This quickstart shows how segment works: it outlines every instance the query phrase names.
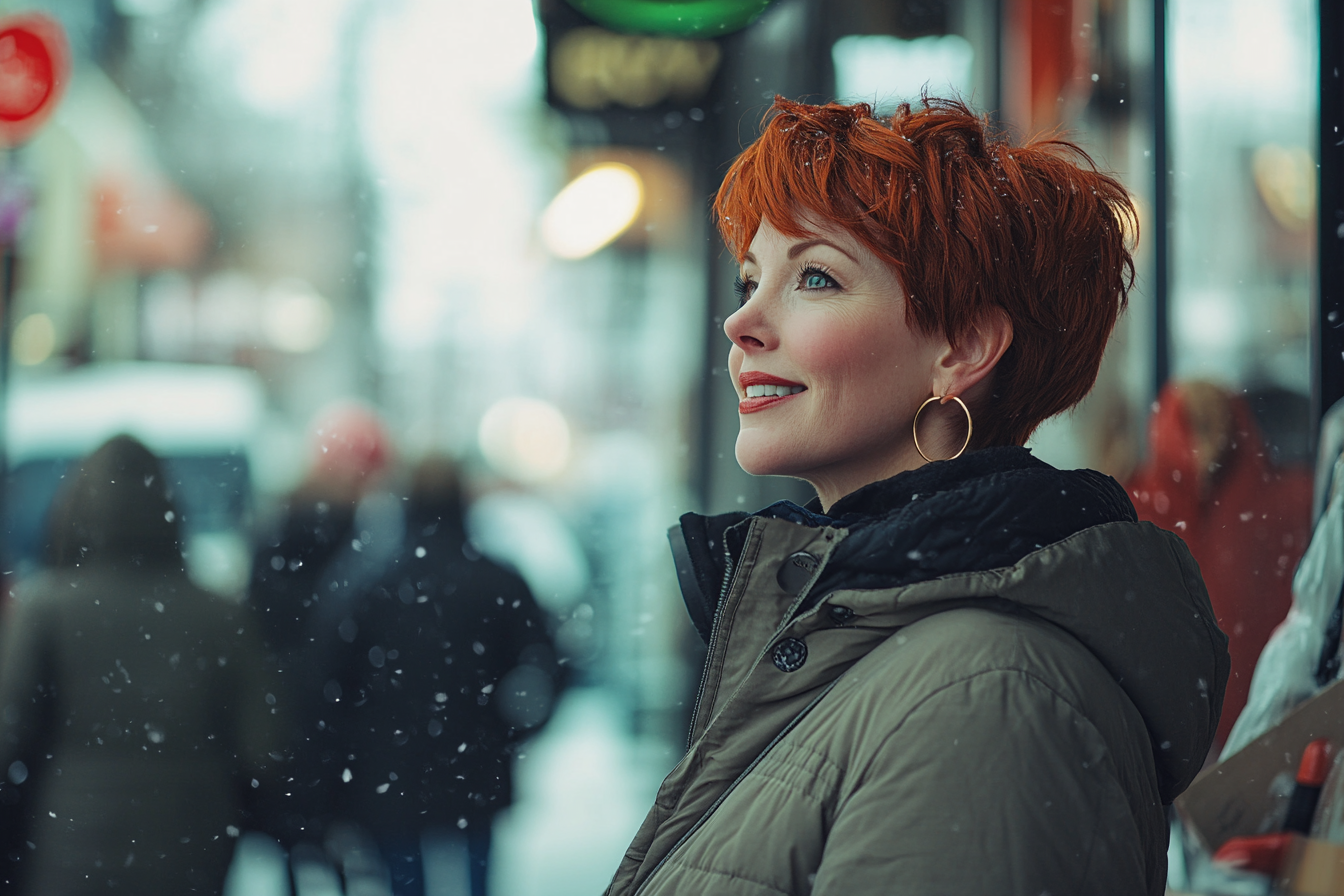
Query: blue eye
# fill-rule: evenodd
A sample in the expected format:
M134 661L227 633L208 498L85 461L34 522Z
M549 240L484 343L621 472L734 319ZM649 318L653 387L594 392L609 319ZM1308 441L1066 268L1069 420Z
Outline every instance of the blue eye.
M829 275L824 272L814 268L807 268L802 273L802 288L812 290L834 288L838 286L835 280Z

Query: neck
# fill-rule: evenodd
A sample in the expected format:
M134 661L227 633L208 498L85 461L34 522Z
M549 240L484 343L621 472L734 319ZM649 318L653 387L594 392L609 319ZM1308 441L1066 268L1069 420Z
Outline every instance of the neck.
M895 454L884 457L880 461L859 467L848 467L838 470L825 470L803 477L816 491L824 512L828 512L833 505L843 498L865 486L923 466L928 462L916 451L912 442ZM947 456L952 455L949 449Z

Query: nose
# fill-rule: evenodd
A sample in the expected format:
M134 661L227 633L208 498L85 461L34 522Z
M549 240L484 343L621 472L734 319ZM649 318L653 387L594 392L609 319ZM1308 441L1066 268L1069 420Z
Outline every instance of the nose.
M745 351L749 352L767 348L771 340L770 330L761 310L761 303L758 296L754 296L724 321L724 330L729 339L738 347Z

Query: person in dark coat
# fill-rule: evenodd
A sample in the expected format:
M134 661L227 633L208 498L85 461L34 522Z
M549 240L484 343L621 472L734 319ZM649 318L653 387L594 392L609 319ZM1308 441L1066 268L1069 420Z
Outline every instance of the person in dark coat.
M248 599L261 621L267 660L287 698L283 717L287 730L280 782L285 786L265 789L255 800L258 826L288 847L320 844L331 816L333 794L323 772L335 760L325 718L337 696L323 691L334 659L325 641L320 651L312 644L324 603L338 603L373 584L382 573L387 554L365 549L362 535L375 540L356 523L360 503L374 488L391 458L391 442L379 418L363 405L345 402L321 412L312 425L312 463L307 476L286 500L273 531L260 539L254 555Z
M436 828L465 839L470 858L472 894L484 895L492 818L512 802L512 763L518 742L548 719L557 687L558 668L545 616L520 576L481 555L467 538L457 473L449 460L433 457L416 468L409 496L402 550L380 583L333 623L346 648L340 682L345 710L336 739L349 746L348 762L331 770L341 778L340 815L367 830L381 846L397 896L423 893L423 875L418 860L421 835Z
M243 818L243 796L254 777L261 778L275 745L274 690L265 678L255 628L247 610L196 588L187 578L180 549L179 522L158 460L135 439L122 435L104 444L69 476L49 514L48 570L19 586L0 655L0 764L13 782L30 791L22 892L37 894L132 893L219 894Z
M263 618L267 642L281 668L290 669L302 649L314 602L331 583L322 579L359 535L355 528L356 507L390 462L391 443L381 422L372 411L358 404L340 404L322 413L313 424L312 463L307 476L286 501L274 531L262 539L254 554L249 598Z

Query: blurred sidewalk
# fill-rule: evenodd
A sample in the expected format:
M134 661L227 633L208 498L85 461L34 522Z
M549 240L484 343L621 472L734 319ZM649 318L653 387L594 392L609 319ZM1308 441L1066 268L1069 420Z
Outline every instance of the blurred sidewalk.
M576 687L565 694L550 725L525 749L517 766L517 803L496 821L492 884L494 896L595 896L604 890L652 802L659 784L680 754L680 745L636 740L628 731L624 709L610 690Z
M548 727L522 750L516 768L516 804L497 818L494 831L491 896L597 896L603 891L652 801L659 784L680 753L680 745L636 738L628 731L627 713L618 696L603 687L573 688L565 693ZM241 842L224 896L291 896L283 855L272 841L250 835ZM339 878L331 868L305 864L297 875L299 896L342 896ZM350 886L346 896L381 896L386 890L369 879ZM434 869L429 870L427 896L459 896L452 889L434 885ZM455 865L450 856L439 859Z

